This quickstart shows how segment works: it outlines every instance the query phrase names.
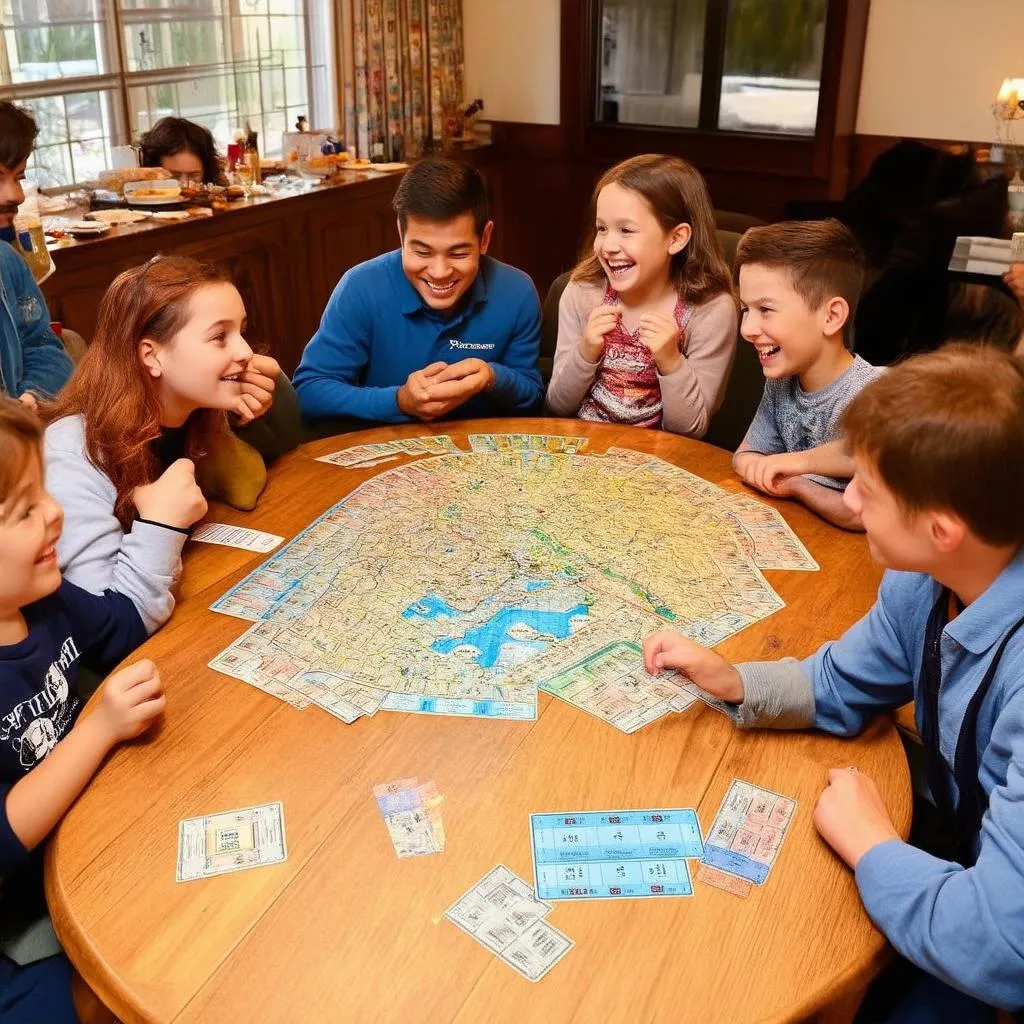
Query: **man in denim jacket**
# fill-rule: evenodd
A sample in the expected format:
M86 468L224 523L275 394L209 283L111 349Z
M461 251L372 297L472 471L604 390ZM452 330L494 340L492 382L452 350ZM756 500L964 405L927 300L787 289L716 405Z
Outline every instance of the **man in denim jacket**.
M21 183L37 134L36 122L26 113L8 102L0 102L0 239L6 239L0 245L0 391L34 406L37 397L51 397L59 391L71 374L72 364L60 341L51 329L49 313L44 299L25 261L6 240L13 239L13 220L19 206L24 199Z

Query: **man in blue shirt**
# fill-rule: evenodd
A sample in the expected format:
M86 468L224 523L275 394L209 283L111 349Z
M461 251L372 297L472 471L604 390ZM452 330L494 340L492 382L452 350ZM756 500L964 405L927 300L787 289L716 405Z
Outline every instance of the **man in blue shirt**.
M820 835L852 869L867 913L901 955L918 969L898 1006L883 1017L888 1021L995 1021L995 1007L1018 1012L1024 1003L1024 782L1024 585L1024 365L993 347L960 345L910 359L871 383L848 405L841 422L857 467L844 499L862 521L873 557L888 568L873 609L841 637L808 658L731 665L719 655L667 630L644 641L647 669L678 668L711 693L734 705L733 714L740 727L818 728L837 735L854 737L877 714L914 700L929 790L945 848L927 851L903 842L872 779L840 765L833 769L813 815Z
M373 422L431 421L457 413L460 418L531 413L540 404L543 383L538 368L541 314L537 292L527 275L486 255L493 230L483 178L473 167L445 159L428 158L415 165L400 182L393 201L402 247L352 268L341 278L325 310L320 327L307 346L293 381L305 417L347 417Z
M26 263L7 241L13 239L13 220L24 197L21 184L37 133L35 121L25 112L8 102L0 102L0 240L0 317L0 391L34 406L37 398L54 396L71 376L72 364L61 343L51 329L49 313L44 299Z

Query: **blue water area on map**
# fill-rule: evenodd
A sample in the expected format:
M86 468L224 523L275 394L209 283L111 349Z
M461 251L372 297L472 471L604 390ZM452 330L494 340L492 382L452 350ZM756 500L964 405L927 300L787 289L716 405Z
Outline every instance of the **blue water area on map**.
M417 618L432 620L442 617L457 618L460 613L447 604L444 600L435 594L428 594L408 607L401 613L403 618L410 620Z
M552 586L551 581L545 580L526 580L523 585L525 591L529 593L544 590Z
M587 604L579 604L566 611L557 611L517 608L503 608L485 622L469 630L461 637L443 637L433 642L432 649L437 653L448 654L461 645L467 644L477 648L480 653L474 660L483 668L492 668L497 664L503 644L528 644L533 648L543 650L548 645L536 639L519 640L509 635L509 630L518 625L527 625L537 633L563 640L571 634L570 621L572 617L589 615Z

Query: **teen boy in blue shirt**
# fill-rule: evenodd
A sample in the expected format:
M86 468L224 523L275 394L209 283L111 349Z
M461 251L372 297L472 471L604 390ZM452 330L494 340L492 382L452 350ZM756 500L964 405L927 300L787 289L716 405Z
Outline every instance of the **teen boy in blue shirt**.
M318 330L306 348L293 380L304 417L350 417L365 421L389 423L436 420L457 412L458 417L500 416L532 413L540 404L543 383L538 368L541 314L537 292L527 275L486 255L493 230L483 178L473 167L443 159L431 157L416 164L400 182L393 201L402 247L353 267L342 277L329 301Z
M887 567L874 608L839 639L808 658L731 665L718 654L667 630L646 638L643 655L649 671L678 668L707 690L732 704L740 727L800 728L813 726L844 737L858 734L873 715L914 700L930 790L952 843L941 856L902 842L872 779L853 770L834 769L814 811L814 823L823 837L852 869L868 914L901 955L919 969L905 998L889 1020L955 1020L960 1023L995 1020L994 1007L1015 1011L1024 1006L1024 745L1024 450L1024 365L994 348L956 345L906 361L871 383L848 406L841 421L857 470L844 495L851 510L860 516L873 557Z

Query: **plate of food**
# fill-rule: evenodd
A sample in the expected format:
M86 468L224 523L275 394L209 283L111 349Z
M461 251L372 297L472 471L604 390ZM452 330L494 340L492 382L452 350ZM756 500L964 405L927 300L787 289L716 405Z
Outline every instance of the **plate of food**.
M151 214L152 219L165 222L183 221L190 218L190 214L182 209L177 211L158 211Z
M129 205L156 206L172 204L181 201L182 189L176 180L162 181L126 182L124 186L124 196Z
M110 230L110 224L101 223L91 220L77 220L69 222L68 229L73 236L82 238L102 235Z
M149 214L144 212L129 210L115 209L94 211L85 215L84 219L114 226L132 224L148 219Z

